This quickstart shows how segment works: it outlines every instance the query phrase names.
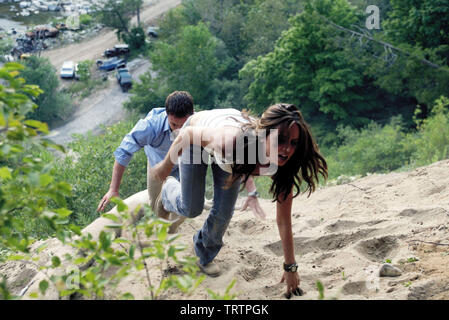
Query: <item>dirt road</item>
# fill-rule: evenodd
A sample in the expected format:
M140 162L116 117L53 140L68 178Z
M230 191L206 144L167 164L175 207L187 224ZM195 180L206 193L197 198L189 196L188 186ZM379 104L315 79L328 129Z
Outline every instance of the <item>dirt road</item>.
M91 95L80 102L80 107L73 116L72 120L61 126L52 130L47 137L56 143L64 145L73 140L72 134L85 134L90 131L95 135L101 132L100 124L106 125L111 125L126 118L127 111L123 108L123 104L129 97L131 93L123 93L116 80L114 72L112 72L109 77L108 81L110 82L107 88L101 90ZM127 64L134 81L138 81L138 77L149 69L151 65L148 60L137 59Z
M48 57L57 70L60 69L64 61L69 60L77 62L85 60L95 60L101 58L101 55L106 49L111 47L118 42L115 32L109 29L103 31L96 37L80 43L71 44L71 45L60 48L42 52L42 56ZM146 0L141 15L141 20L145 26L154 23L156 18L157 18L165 12L175 7L181 3L181 0L154 0L150 1ZM134 18L131 24L136 24L136 18Z
M110 83L108 87L93 94L80 102L80 107L73 116L72 120L61 126L52 130L47 137L59 144L65 145L73 140L72 134L85 134L90 131L94 134L101 132L100 125L111 125L120 120L126 118L126 111L123 107L123 103L129 98L130 93L123 93L118 85L113 73L109 77ZM59 70L63 62L67 60L80 61L88 59L93 60L100 58L103 51L117 43L116 34L112 31L104 31L96 37L81 43L73 44L69 46L44 52L44 56L49 57L54 66ZM141 20L147 25L163 13L181 3L181 0L159 0L147 2L141 14ZM138 81L138 76L150 69L151 65L149 61L137 59L127 64L134 81Z

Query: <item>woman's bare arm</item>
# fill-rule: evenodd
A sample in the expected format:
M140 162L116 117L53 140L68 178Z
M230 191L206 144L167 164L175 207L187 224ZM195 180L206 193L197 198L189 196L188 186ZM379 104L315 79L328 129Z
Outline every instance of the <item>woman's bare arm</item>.
M276 218L279 232L281 239L283 249L284 257L284 264L291 264L296 263L295 259L291 217L292 200L293 198L292 192L290 192L286 199L282 201L277 201L277 214ZM289 295L292 293L297 292L299 286L300 280L299 276L297 272L290 272L284 271L281 282L285 282L287 287L286 294ZM280 198L283 199L283 195L280 195Z
M291 264L295 262L293 237L292 230L291 214L292 202L293 197L291 192L283 202L277 202L277 212L276 219L279 232L281 238L285 262L287 264ZM281 194L280 199L284 198Z

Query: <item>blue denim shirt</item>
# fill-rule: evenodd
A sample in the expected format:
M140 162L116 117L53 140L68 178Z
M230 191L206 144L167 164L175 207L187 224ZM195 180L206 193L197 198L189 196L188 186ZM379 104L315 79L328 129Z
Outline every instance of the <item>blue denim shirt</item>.
M143 148L151 166L152 167L164 159L174 139L169 124L165 108L153 108L144 119L140 119L135 126L123 139L119 147L115 150L114 155L117 162L126 167L130 161L134 153ZM176 165L173 170L178 169Z

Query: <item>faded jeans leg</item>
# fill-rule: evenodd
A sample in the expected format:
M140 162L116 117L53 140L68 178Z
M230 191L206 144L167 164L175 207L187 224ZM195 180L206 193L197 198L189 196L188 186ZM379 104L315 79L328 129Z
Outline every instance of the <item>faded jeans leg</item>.
M221 249L223 245L223 237L233 216L235 204L237 199L240 184L240 180L236 181L229 189L223 189L230 174L224 171L217 164L212 164L212 168L214 185L214 190L213 205L203 226L194 236L195 252L200 259L200 263L204 265L208 264L214 259Z
M201 265L205 265L211 262L219 252L223 244L222 240L225 232L233 215L240 185L240 181L236 181L230 188L224 189L225 184L229 174L221 169L217 164L211 165L213 175L214 189L213 205L203 226L193 237L195 251L200 260ZM180 183L174 179L170 179L165 182L162 188L162 202L165 209L186 217L193 218L201 214L203 210L207 167L208 165L204 163L196 164L192 163L193 159L193 153L199 150L193 151L196 146L192 146L189 152L183 152L182 158L191 162L181 161L180 168Z

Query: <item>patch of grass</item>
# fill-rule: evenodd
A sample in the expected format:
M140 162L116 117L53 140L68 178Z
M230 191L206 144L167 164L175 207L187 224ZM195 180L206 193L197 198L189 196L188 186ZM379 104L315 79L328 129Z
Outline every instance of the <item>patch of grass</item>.
M67 90L67 94L68 93L73 97L78 97L82 99L87 97L91 95L95 90L100 89L107 87L107 86L109 82L105 81L101 78L96 78L98 79L90 79L87 81L77 81L72 84Z

